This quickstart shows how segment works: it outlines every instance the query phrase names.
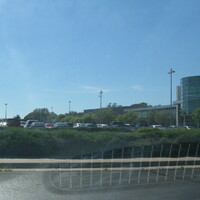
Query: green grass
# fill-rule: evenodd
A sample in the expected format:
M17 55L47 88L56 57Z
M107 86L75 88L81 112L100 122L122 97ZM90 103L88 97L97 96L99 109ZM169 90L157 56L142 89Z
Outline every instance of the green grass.
M10 168L0 168L0 172L12 172L12 169Z

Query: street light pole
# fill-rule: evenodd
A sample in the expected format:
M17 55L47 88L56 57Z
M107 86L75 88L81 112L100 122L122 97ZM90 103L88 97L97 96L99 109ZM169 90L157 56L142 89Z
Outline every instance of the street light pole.
M5 122L7 118L7 103L5 103Z
M100 110L102 107L102 96L103 92L102 89L99 93L100 101Z
M71 111L70 112L70 107L71 101L69 101L69 115Z
M170 125L172 125L172 74L176 72L171 68L169 72L168 73L170 76Z
M99 123L101 123L101 119L102 111L102 96L103 92L102 89L99 93L100 101L100 110L99 119Z

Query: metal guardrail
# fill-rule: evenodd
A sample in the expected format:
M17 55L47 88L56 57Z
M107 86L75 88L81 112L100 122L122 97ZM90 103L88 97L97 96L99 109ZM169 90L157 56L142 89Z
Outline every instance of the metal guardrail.
M170 144L172 145L148 146L135 147L129 148L125 148L98 153L93 153L87 156L83 156L78 159L70 159L58 162L58 167L56 171L52 171L48 174L51 185L59 190L68 191L98 189L129 186L133 185L163 183L187 180L199 180L200 176L200 144L184 144L176 145Z

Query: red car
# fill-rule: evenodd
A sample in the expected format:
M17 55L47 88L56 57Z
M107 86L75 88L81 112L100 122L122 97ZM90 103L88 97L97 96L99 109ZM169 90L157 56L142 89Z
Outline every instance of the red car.
M55 127L53 125L55 124L52 123L46 123L45 126L45 128L51 129Z

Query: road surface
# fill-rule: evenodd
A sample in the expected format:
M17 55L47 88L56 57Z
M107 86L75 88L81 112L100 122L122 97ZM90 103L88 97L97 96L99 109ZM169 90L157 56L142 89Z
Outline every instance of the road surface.
M120 186L101 189L98 189L98 187L88 190L76 190L72 192L68 192L55 187L57 183L57 187L60 184L55 182L57 177L59 181L59 173L52 175L51 172L0 172L0 200L28 200L41 200L39 199L51 200L103 200L101 199L108 200L160 200L190 200L188 199L196 200L200 200L200 180L199 178L192 180L181 180L165 182L163 181L155 183L151 182L143 184L123 185L123 187ZM99 179L95 180L95 177L92 182L99 181ZM113 176L113 181L115 181L116 176ZM144 178L147 176L144 174Z

